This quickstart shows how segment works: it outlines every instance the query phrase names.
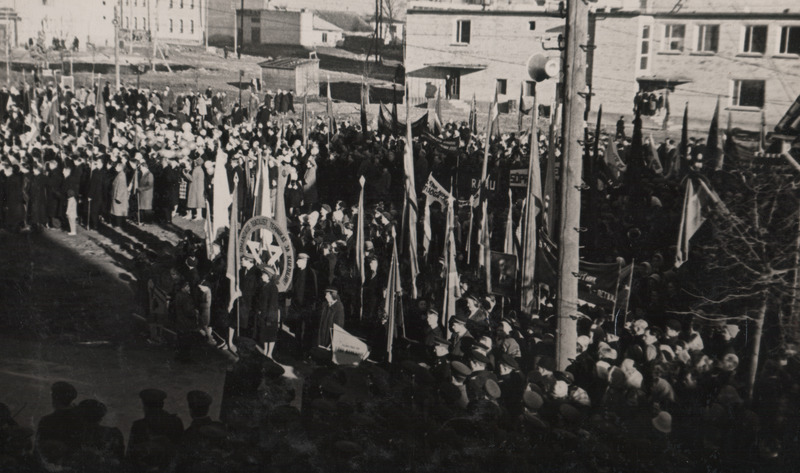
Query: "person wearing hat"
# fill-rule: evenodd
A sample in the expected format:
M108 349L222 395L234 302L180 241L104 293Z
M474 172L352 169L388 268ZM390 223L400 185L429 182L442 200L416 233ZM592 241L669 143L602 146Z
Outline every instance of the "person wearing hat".
M525 388L525 379L519 369L519 364L516 358L508 353L502 353L497 363L498 375L498 384L502 391L502 395L499 402L512 416L519 416L522 412L522 399Z
M439 314L437 310L433 308L428 308L426 315L426 319L427 325L424 332L423 343L428 350L432 350L435 344L435 338L444 338L444 335L440 326L439 325Z
M466 383L468 377L471 375L472 371L467 365L459 361L452 361L450 364L451 369L450 370L451 373L450 384L456 387L459 391L459 395L455 400L454 404L460 408L465 409L469 403L470 399L468 395L468 391Z
M464 352L462 348L462 342L466 339L474 339L466 327L469 320L464 314L457 314L450 318L450 326L449 328L452 333L450 340L450 352L453 357L459 358L464 356Z
M99 218L102 210L106 205L106 194L104 191L106 176L106 172L100 159L94 159L91 163L89 182L87 195L88 215L88 229L98 229L100 221Z
M123 225L128 215L129 195L129 190L126 175L124 171L124 166L122 162L118 162L115 166L116 175L112 183L110 205L111 203L110 213L112 217L112 223L118 227Z
M328 287L324 292L325 301L321 310L317 335L317 345L321 347L328 347L331 343L331 334L334 324L344 328L345 317L344 308L339 298L338 290L334 287Z
M70 452L76 451L79 446L78 434L81 428L81 422L72 403L77 397L77 391L72 384L63 381L59 381L52 384L51 389L51 400L54 411L50 414L43 416L38 424L36 434L36 449L45 461L52 462L59 460L50 454L53 445L60 446Z
M157 389L148 388L140 391L139 396L142 402L144 417L133 422L128 439L126 458L134 471L164 471L172 461L184 431L183 423L177 415L164 411L164 401L167 396L165 392Z
M471 333L476 334L488 330L489 326L489 315L484 309L480 300L477 295L473 293L466 297L468 316L469 321L467 325Z
M253 306L257 347L258 351L268 358L272 358L280 324L280 299L276 281L277 273L274 267L262 264L257 267L261 272L261 281L255 294Z
M139 165L139 172L138 188L136 189L137 197L137 204L139 209L141 222L146 223L150 222L152 217L153 209L154 183L154 177L146 162L142 160Z
M475 349L468 354L468 361L471 373L467 381L468 394L471 400L477 399L479 392L483 390L487 380L491 380L496 383L499 380L495 374L487 369L490 360L485 354Z
M190 174L184 172L184 177L189 183L187 194L187 200L186 204L188 211L188 217L191 218L194 212L194 220L203 220L202 213L205 202L205 172L203 168L203 158L198 158L194 160L194 165Z
M226 434L226 427L223 423L213 420L209 415L210 407L213 400L210 394L199 390L194 390L187 393L187 402L192 420L182 436L178 463L186 466L187 463L197 463L210 448L218 447L215 443L215 438L207 434L211 428Z
M308 266L309 260L309 255L303 252L298 254L295 264L295 268L292 277L292 283L288 295L288 318L287 322L295 333L298 346L303 354L312 347L312 337L313 331L311 323L314 318L314 306L318 298L319 292L318 288L319 284L316 270Z

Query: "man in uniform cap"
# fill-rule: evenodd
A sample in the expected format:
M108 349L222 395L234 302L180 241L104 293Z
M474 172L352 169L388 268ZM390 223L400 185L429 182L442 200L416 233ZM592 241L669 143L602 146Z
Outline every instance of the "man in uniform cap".
M313 318L314 306L319 296L319 284L316 270L308 266L309 258L308 253L298 253L293 274L291 288L288 294L289 314L287 322L295 332L297 344L303 353L312 346L311 335L314 331L310 324Z
M495 374L487 369L489 362L489 358L483 353L477 350L472 350L469 355L469 365L472 371L470 376L467 381L468 393L471 400L475 399L479 392L483 390L487 380L491 379L495 384L498 380Z
M462 343L465 338L472 338L472 336L468 330L466 325L468 321L467 317L462 314L457 314L450 318L450 329L453 333L453 334L450 340L451 344L450 352L453 357L461 357L465 354L462 349Z
M57 463L62 459L54 453L62 449L69 451L75 451L78 447L78 434L81 428L81 424L74 408L73 403L77 396L77 392L73 385L63 381L58 381L51 386L51 400L54 412L43 417L38 423L36 442L37 449L42 458L51 463Z
M453 361L451 364L451 378L450 383L458 389L460 394L459 397L455 403L460 408L465 409L469 403L469 399L467 391L466 381L468 377L472 372L470 368L464 364L458 361Z
M209 415L209 410L213 400L210 394L203 391L194 390L187 393L187 401L192 421L190 425L183 434L180 442L180 446L176 463L178 471L197 471L202 464L214 464L214 452L224 445L227 434L225 425L220 422L213 421Z
M157 389L144 389L140 393L145 417L134 422L131 427L127 451L127 459L136 471L165 471L171 462L183 432L183 423L177 415L164 411L164 401L167 396L165 392Z

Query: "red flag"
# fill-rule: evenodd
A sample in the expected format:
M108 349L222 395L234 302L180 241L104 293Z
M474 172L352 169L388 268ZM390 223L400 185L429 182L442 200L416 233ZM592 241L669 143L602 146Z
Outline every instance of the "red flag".
M230 218L229 238L227 252L227 263L226 276L230 282L230 294L228 310L230 312L233 308L235 301L242 295L239 286L239 266L240 262L239 251L239 235L238 212L230 211ZM232 198L232 205L234 209L238 208L238 182L235 181Z
M275 207L274 218L276 222L285 232L288 228L287 221L285 201L285 192L289 171L288 172L289 167L281 164L279 166L279 173Z

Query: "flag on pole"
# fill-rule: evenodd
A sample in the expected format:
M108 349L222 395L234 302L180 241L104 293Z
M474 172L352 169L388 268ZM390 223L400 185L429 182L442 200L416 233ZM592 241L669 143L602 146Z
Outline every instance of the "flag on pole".
M432 236L431 222L430 218L431 204L433 200L430 196L426 196L425 205L425 209L423 223L423 257L427 262Z
M678 159L675 160L675 171L674 176L681 178L686 169L683 164L688 163L689 156L688 125L688 102L686 102L682 123L681 138L679 145Z
M211 261L216 257L213 247L213 243L215 239L212 228L211 219L207 218L204 222L204 227L206 250L208 260ZM210 205L208 199L205 199L205 205L206 215L211 215L211 210Z
M254 209L253 216L260 216L273 217L273 208L271 200L271 191L269 171L269 166L264 162L264 158L259 156L256 174L256 180L254 192Z
M448 200L447 205L446 228L444 252L444 263L445 285L444 290L443 305L441 313L441 322L443 327L448 327L449 318L456 314L456 302L461 296L460 282L456 262L455 219L454 205L455 199L451 196Z
M53 144L60 147L62 143L61 137L60 108L58 94L54 94L48 113L47 119L47 123L50 127L50 138Z
M213 207L212 234L215 239L219 230L229 225L228 210L231 206L232 202L231 192L225 165L228 159L227 155L222 149L218 149L216 156L215 166L215 170L212 181L213 189ZM235 207L232 211L237 212Z
M414 172L412 132L411 122L408 118L410 115L410 103L407 87L406 92L406 148L404 156L405 192L405 203L409 235L409 259L411 274L412 297L417 299L417 286L416 279L419 274L419 269L417 257L418 253L417 228L418 214L417 197Z
M333 134L337 134L337 125L334 113L333 106L330 84L330 79L328 75L327 86L326 114L327 112L329 123L329 132Z
M393 250L392 257L385 296L384 312L387 316L387 347L388 361L392 362L392 351L393 341L395 337L395 326L397 317L396 308L396 298L401 292L401 284L399 272L399 267L396 238L393 238Z
M308 127L308 112L307 93L303 97L302 122L302 138L303 146L307 148L308 142L308 136L309 132Z
M475 94L473 94L469 116L469 124L470 130L473 134L477 134L477 124L478 118L477 107L477 103Z
M232 310L236 299L242 295L239 285L239 267L240 263L239 248L239 235L238 212L231 210L229 225L229 238L227 250L226 276L230 282L228 313ZM232 205L234 209L238 207L238 182L235 178L234 183L234 187L231 199Z
M616 143L612 140L609 140L606 146L603 158L608 176L611 180L617 184L621 182L622 175L627 169L627 165L622 160L619 155Z
M370 353L368 345L363 341L346 331L337 324L334 324L331 336L331 342L332 362L337 365L345 365L356 366L361 362L367 359Z
M513 211L513 201L511 189L510 188L508 193L509 199L509 205L507 217L504 246L504 253L517 255L516 247L517 248L514 236Z
M719 138L719 118L720 100L718 96L713 117L712 118L709 130L706 147L707 156L703 157L709 167L715 171L721 170L724 163L724 155Z
M556 238L556 227L555 222L557 211L555 176L556 162L556 152L557 146L551 145L557 141L557 129L556 125L558 114L559 105L556 97L553 101L549 122L548 139L548 147L547 165L543 192L546 208L546 219L544 219L545 230L551 237Z
M652 170L657 174L663 174L664 169L659 158L657 150L655 145L655 141L651 133L649 137L649 142L648 149L645 153L648 161L648 167Z
M723 152L725 156L725 161L723 165L723 170L729 170L735 166L739 161L739 156L737 146L733 137L731 112L729 110L726 136L723 148Z
M396 130L398 126L398 117L397 100L396 89L396 85L393 81L392 88L392 107L391 114L392 126L392 130ZM408 116L407 119L408 121Z
M664 103L663 107L665 111L664 113L664 117L662 125L662 129L665 131L667 130L669 125L670 111L669 92L669 88L667 88L665 94L664 99Z
M275 206L274 219L280 228L287 232L288 226L285 201L285 190L288 178L289 171L288 170L289 166L280 164Z
M359 198L358 211L356 241L356 264L359 271L361 284L365 283L365 237L364 220L365 216L364 211L364 195L365 177L361 176L359 180L361 187Z
M523 128L523 115L525 114L524 107L524 82L520 82L520 91L518 107L518 120L517 127L518 133L522 134Z
M368 123L366 107L367 98L369 93L369 84L363 81L362 85L361 96L361 110L360 115L362 131L365 137L368 130Z
M97 93L95 110L97 125L99 133L99 143L107 147L109 146L109 137L108 139L109 132L107 112L102 94L102 90L98 87Z
M766 124L765 113L763 109L761 111L760 133L759 140L759 151L765 152L766 148Z
M689 252L689 241L706 219L709 212L714 209L718 210L722 215L729 215L729 211L716 193L706 183L702 178L694 179L686 179L686 188L679 230L675 267L679 267L688 260Z

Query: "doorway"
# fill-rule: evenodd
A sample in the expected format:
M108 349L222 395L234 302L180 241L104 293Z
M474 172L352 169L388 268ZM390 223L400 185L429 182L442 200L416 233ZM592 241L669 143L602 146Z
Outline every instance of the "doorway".
M449 100L452 99L457 101L460 97L460 70L450 70L446 77L445 98Z

